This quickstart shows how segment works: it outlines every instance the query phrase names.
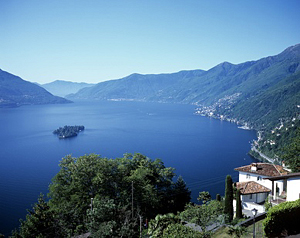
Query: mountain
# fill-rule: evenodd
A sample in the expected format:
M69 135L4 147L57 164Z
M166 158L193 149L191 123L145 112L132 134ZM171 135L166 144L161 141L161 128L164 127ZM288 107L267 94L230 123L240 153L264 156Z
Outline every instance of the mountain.
M71 101L60 97L54 96L43 88L33 83L24 80L19 77L4 71L0 70L0 107L13 107L30 104L51 104L66 103L70 103Z
M190 71L182 71L177 73L169 74L159 74L157 75L153 74L145 75L137 74L133 74L121 79L102 82L92 87L81 89L77 94L68 95L67 98L81 99L106 100L114 99L139 100L165 101L168 99L160 99L159 96L165 93L164 90L168 89L181 80L190 77L196 77L201 75L205 71L199 70L194 70Z
M300 68L300 44L288 48L278 55L266 57L256 61L251 61L235 65L228 62L222 63L206 71L200 70L182 71L177 73L150 75L133 74L124 78L99 83L92 87L82 89L77 93L68 96L69 99L106 100L133 100L195 104L199 106L199 111L202 114L231 119L258 129L274 126L280 118L295 115L297 109L295 105L300 105L299 96L300 89L299 84L300 78L299 74ZM276 104L274 100L278 100Z
M50 83L39 85L54 95L64 97L69 94L77 93L82 88L94 86L94 84L82 83L71 82L69 81L57 80L55 81Z

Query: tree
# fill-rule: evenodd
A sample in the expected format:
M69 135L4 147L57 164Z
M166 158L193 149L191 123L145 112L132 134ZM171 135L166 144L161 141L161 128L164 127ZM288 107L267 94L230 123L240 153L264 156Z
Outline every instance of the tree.
M198 197L197 199L198 201L202 201L203 205L204 204L210 201L211 199L211 194L210 196L209 192L205 191L201 191L203 192L200 192Z
M101 233L101 236L124 236L124 234L134 237L136 233L136 222L139 221L139 216L150 219L157 214L164 214L176 210L181 209L190 198L190 193L181 177L177 182L172 182L175 175L174 169L165 167L161 160L152 160L139 153L133 155L127 154L122 158L110 159L102 158L98 155L92 154L83 156L76 158L69 155L62 159L59 165L61 170L53 178L49 188L49 202L45 203L41 200L42 205L47 207L43 208L43 212L49 221L47 227L49 231L62 232L63 236L72 236L85 233L89 230L96 236ZM24 232L30 228L34 232L43 232L44 216L37 216L35 211L35 215L26 217L26 221L21 224L20 232ZM95 203L95 212L91 213L90 208L92 198ZM101 231L96 230L100 227ZM15 233L17 238L18 232Z
M233 192L232 179L230 175L227 175L226 179L225 190L225 199L224 210L224 214L227 216L226 221L227 222L231 222L233 219Z
M172 198L174 202L173 207L171 210L175 213L178 211L183 211L185 206L185 205L189 203L191 199L191 191L187 188L186 184L183 179L182 176L179 176L174 186L172 197Z
M204 238L203 234L201 232L193 230L193 229L184 225L180 223L175 223L177 224L171 224L166 227L163 231L162 238L175 238L179 237L190 238Z
M55 215L53 211L51 211L49 206L45 200L43 194L40 194L38 201L34 206L32 210L28 210L28 214L26 216L26 220L21 220L20 231L14 231L12 237L15 238L20 237L24 238L29 237L60 237L65 235L63 231L59 225L59 221L55 219Z
M283 149L284 153L282 157L286 162L286 163L292 171L293 172L300 172L300 129L299 127L295 138L293 138L292 142Z
M136 217L132 218L130 209L119 204L115 204L115 202L113 199L105 198L95 198L93 201L93 209L89 209L87 212L87 228L91 233L91 237L138 237L137 221Z
M221 197L220 194L216 194L216 200L220 202L221 201Z
M207 226L213 222L218 222L218 217L222 214L223 208L221 203L215 200L212 200L212 201L205 203L201 205L196 205L188 204L183 212L180 213L180 217L183 221L187 221L193 223L194 223L200 226L203 233L204 232L205 234Z
M174 224L180 223L180 220L178 216L173 214L174 213L168 213L170 214L161 215L157 215L155 218L155 219L150 220L149 225L148 231L148 235L151 237L162 237L164 231L169 225Z
M241 199L240 194L240 189L237 189L236 194L236 218L239 219L243 218L242 209Z

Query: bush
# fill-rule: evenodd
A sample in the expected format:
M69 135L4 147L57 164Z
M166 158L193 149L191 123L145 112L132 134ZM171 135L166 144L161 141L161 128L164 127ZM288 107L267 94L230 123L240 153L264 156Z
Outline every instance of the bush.
M263 223L264 227L264 231L267 237L277 237L281 235L282 233L286 233L289 235L297 234L300 233L299 219L300 215L300 199L297 200L292 202L286 202L274 207L270 208L268 212L267 217L264 221Z

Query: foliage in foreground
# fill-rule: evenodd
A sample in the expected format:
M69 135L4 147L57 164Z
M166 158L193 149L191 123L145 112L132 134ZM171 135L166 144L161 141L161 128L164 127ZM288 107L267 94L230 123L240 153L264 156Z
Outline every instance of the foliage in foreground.
M264 230L267 237L279 237L284 233L287 235L299 234L300 232L299 220L300 214L300 199L297 200L292 202L288 202L282 203L269 209L267 216L263 223L264 227Z
M158 215L150 221L148 231L148 235L151 237L200 237L200 238L211 237L212 232L206 229L210 224L216 224L216 225L224 223L223 206L222 202L217 200L211 200L211 197L209 193L205 191L199 193L198 201L203 201L201 205L192 204L188 204L182 212L177 215L172 214ZM195 230L191 227L184 225L188 222L200 227L199 231Z
M64 157L59 165L61 169L53 179L49 189L49 199L47 203L42 196L26 217L26 221L21 221L20 230L14 232L12 237L66 237L84 233L90 230L92 237L138 237L138 222L140 217L151 219L157 214L180 211L190 199L190 193L181 177L174 183L174 169L165 167L162 161L157 159L153 161L141 154L127 154L122 158L112 159L102 158L98 155L91 154L76 158L69 156Z
M223 206L221 202L216 200L206 200L208 196L202 196L207 193L210 196L207 192L201 192L199 196L199 200L203 199L204 197L205 201L202 205L198 205L188 204L183 212L180 213L180 218L184 221L191 222L189 223L194 223L199 226L200 226L203 233L205 233L208 226L213 223L222 223L223 213Z

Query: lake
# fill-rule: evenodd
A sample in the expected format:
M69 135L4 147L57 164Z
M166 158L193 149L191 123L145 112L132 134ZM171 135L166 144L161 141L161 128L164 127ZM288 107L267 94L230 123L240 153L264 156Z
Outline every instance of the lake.
M158 158L162 159L166 167L174 167L176 175L182 175L188 186L192 191L193 201L196 201L199 191L209 191L214 199L217 193L224 194L225 176L230 173L236 182L238 175L233 168L248 164L254 160L246 154L250 149L250 141L256 138L256 132L238 129L237 125L227 122L194 115L195 106L190 105L116 101L101 101L97 102L78 102L70 104L26 106L15 108L0 109L0 229L0 233L9 234L12 229L19 226L19 218L25 219L26 209L30 209L37 199L40 192L47 194L47 189L52 177L59 171L58 163L64 156L71 154L77 157L85 154L94 153L110 158L122 157L124 153L141 153L152 159ZM53 134L53 130L65 125L84 125L86 129L76 137L62 140Z

